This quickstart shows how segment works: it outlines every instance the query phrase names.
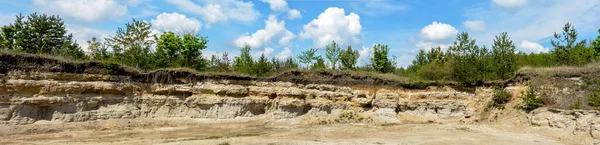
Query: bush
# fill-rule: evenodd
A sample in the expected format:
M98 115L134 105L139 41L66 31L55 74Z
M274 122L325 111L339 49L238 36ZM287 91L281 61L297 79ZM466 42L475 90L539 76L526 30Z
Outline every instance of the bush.
M540 107L544 106L544 104L542 98L538 97L535 92L535 88L534 87L530 87L526 94L523 94L522 98L521 98L523 102L522 103L520 107L527 112L529 112Z
M593 107L600 107L600 86L599 88L595 88L588 96L587 98L588 102L588 106L589 105Z
M505 104L509 102L512 97L512 95L504 90L505 89L500 88L496 88L494 92L494 95L492 101L489 106L503 109Z

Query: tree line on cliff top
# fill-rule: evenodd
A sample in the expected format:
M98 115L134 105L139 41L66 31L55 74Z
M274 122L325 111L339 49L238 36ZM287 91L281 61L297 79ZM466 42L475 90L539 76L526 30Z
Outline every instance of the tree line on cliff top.
M506 31L495 36L492 47L476 45L476 40L470 37L466 31L458 34L454 43L445 50L440 47L436 47L426 50L420 50L416 57L407 68L396 67L396 58L390 55L388 46L383 44L373 45L369 60L363 65L357 65L360 53L351 46L341 46L334 41L325 47L325 57L318 54L319 49L309 49L296 56L283 59L273 58L269 59L264 54L257 58L253 58L250 52L252 46L248 45L241 47L239 56L231 58L227 52L207 58L202 57L203 50L207 49L208 37L188 33L180 34L173 32L164 32L159 35L153 34L149 23L134 19L102 41L95 37L88 41L87 53L73 39L73 35L67 32L64 22L59 16L33 13L27 16L17 15L14 22L0 28L0 48L9 51L48 55L80 60L91 60L117 63L143 70L184 67L200 71L223 72L233 72L262 77L278 72L294 69L304 69L308 70L321 69L337 70L370 71L393 74L423 80L448 81L455 81L465 84L472 84L487 80L507 79L512 77L520 67L531 66L583 65L597 60L600 56L600 36L592 41L578 40L578 34L573 25L567 22L560 33L555 33L552 42L553 49L548 53L530 53L516 52L514 44Z

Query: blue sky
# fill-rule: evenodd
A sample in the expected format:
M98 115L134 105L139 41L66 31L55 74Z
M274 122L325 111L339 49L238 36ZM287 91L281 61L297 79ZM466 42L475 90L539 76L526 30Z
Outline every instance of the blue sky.
M133 18L146 21L152 24L156 34L162 31L192 32L209 37L209 47L203 52L206 56L226 52L233 56L239 55L239 46L247 43L253 46L252 53L257 56L263 53L271 57L284 58L297 55L302 51L312 48L320 48L334 40L344 45L350 45L361 52L361 63L365 63L370 53L370 47L378 42L390 46L390 54L398 57L398 66L408 66L419 49L428 49L435 46L448 47L457 33L466 31L477 40L478 45L490 46L495 35L507 31L519 51L528 52L546 52L551 50L550 41L554 32L559 32L566 22L572 22L580 34L580 39L591 39L597 37L600 26L600 0L594 0L428 0L328 0L324 1L312 0L259 0L255 1L243 0L24 0L20 1L8 0L0 0L0 25L5 25L14 21L14 15L21 13L25 15L35 12L60 15L64 19L68 29L82 46L86 47L85 41L95 37L103 38L114 34L118 27L122 27Z

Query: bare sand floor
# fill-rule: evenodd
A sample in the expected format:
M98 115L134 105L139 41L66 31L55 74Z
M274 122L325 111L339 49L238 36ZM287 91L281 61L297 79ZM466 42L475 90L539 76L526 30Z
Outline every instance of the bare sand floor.
M241 121L220 121L185 119L155 119L153 120L117 120L71 123L64 123L44 122L28 125L0 126L0 144L149 144L166 144L170 145L191 144L229 144L233 145L242 144L254 144L258 145L267 144L391 144L405 145L420 144L434 145L440 144L469 144L478 145L482 144L491 145L519 144L536 145L567 144L592 144L600 141L594 139L583 133L575 134L544 128L527 128L484 125L438 124L389 124L381 125L359 124L340 124L312 125L293 123L289 121L266 122L253 120Z

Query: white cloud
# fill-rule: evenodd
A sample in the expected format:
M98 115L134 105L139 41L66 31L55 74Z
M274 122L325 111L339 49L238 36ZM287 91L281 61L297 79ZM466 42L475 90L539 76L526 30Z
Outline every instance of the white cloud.
M203 6L195 3L190 0L167 0L167 2L172 4L176 6L180 9L186 12L201 16L203 20L209 24L214 23L221 22L225 22L229 20L229 19L244 22L250 22L256 20L260 14L257 10L254 9L254 4L251 2L246 2L234 0L211 1L205 0Z
M302 17L301 14L298 10L294 9L290 10L288 12L288 19L300 19Z
M277 53L275 57L280 60L284 60L289 58L292 57L293 57L293 53L290 48L286 47L285 46L284 50L278 53Z
M422 29L419 36L424 39L429 40L442 40L451 38L455 36L458 32L458 30L452 26L448 24L437 22L435 21L431 23L433 24L428 25L423 28Z
M362 42L362 38L359 36L361 32L362 27L360 23L360 18L358 14L352 13L345 15L344 9L335 7L330 7L320 14L317 19L314 19L309 23L303 26L303 32L299 33L299 37L303 39L313 39L313 43L316 48L321 48L335 40L337 42L340 44L345 45L355 44L360 46Z
M34 0L33 3L34 7L41 11L46 13L55 14L66 17L74 19L80 21L89 22L95 22L102 21L107 19L124 17L127 13L127 7L118 3L117 1L113 0Z
M279 44L282 45L289 45L291 40L296 37L292 32L286 29L284 21L278 21L276 17L271 14L268 19L265 21L266 25L264 29L257 30L256 32L251 35L247 33L235 39L233 43L238 47L241 47L247 44L254 48L260 48L274 40L280 37Z
M86 27L78 25L71 24L69 25L65 25L67 26L66 28L68 32L73 34L73 39L80 45L83 50L87 52L88 50L88 46L87 41L93 39L91 38L96 37L99 41L103 41L103 38L110 36L109 32L101 30Z
M481 32L486 30L486 26L484 21L480 20L467 20L462 23L463 27L470 31L477 31Z
M265 47L263 51L256 51L251 53L253 54L251 54L254 58L258 58L262 56L260 55L264 55L263 54L267 57L269 57L274 51L274 49L270 47Z
M441 44L433 42L418 42L420 43L416 43L415 46L419 49L424 50L428 50L432 48L440 46L439 47L443 50L445 50L453 44Z
M530 53L549 52L549 48L545 48L541 45L539 43L527 41L528 40L523 40L519 46L519 50L523 52Z
M528 4L528 0L492 0L493 3L499 6L507 8L514 8L523 6Z
M364 45L360 51L359 49L359 63L361 63L365 64L369 62L370 62L370 60L372 56L372 47L364 47Z
M287 12L288 14L288 19L297 19L301 18L301 15L299 11L295 9L290 9L288 6L287 2L284 0L260 0L263 2L268 3L270 4L270 8L272 11L281 12Z
M596 36L598 27L600 23L600 1L596 0L587 0L567 1L554 0L550 1L529 1L527 5L522 6L522 8L510 10L489 8L488 6L469 8L465 11L467 19L476 20L482 20L486 22L486 31L483 33L474 33L469 35L476 39L478 44L490 46L493 42L494 36L506 31L514 42L520 42L524 40L545 43L549 41L554 32L560 32L565 23L570 22L575 26L581 36Z
M126 0L128 5L132 6L136 6L142 3L149 2L152 0Z
M193 18L188 18L187 16L177 13L173 12L175 13L163 13L157 16L156 19L152 19L151 22L153 27L158 30L176 32L183 31L197 33L201 29L202 25L202 23L197 20Z

